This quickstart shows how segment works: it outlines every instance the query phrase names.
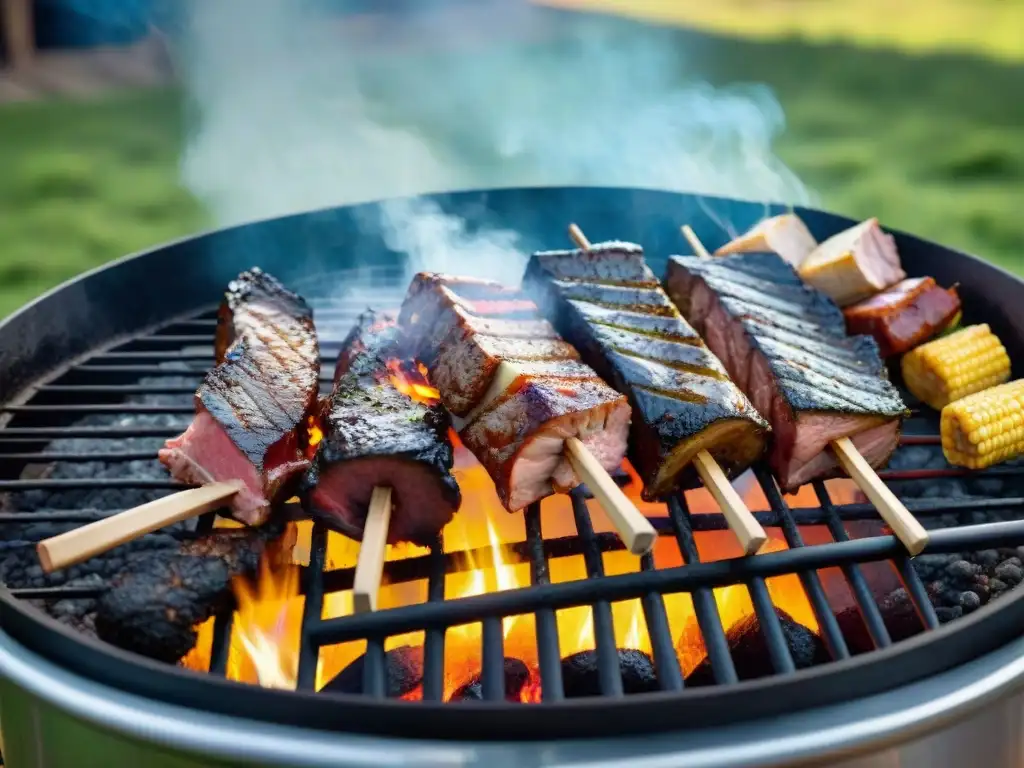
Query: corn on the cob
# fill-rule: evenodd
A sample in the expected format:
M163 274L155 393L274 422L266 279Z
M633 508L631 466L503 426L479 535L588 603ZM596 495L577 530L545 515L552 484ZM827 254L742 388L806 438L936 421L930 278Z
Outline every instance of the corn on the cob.
M901 364L904 382L911 393L937 411L948 404L975 393L1006 382L1010 375L1010 361L1003 345L986 324L965 327L951 334L922 345L904 355Z
M1024 379L1014 381L987 389L951 403L943 408L939 424L944 455L949 463L971 469L982 469L1024 454Z

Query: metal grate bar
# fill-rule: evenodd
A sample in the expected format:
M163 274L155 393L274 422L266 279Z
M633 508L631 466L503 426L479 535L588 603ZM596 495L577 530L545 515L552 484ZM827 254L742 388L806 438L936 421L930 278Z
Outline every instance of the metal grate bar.
M819 576L815 571L803 571L798 575L817 619L822 637L832 657L837 660L847 658L850 654L833 610L829 604ZM755 468L755 475L772 509L778 512L783 533L789 547L796 548L806 546L788 506L766 466L760 465Z
M541 695L544 702L560 701L565 697L561 671L561 661L556 617L552 608L540 608L535 613L539 673L541 680ZM548 565L542 532L540 504L535 502L525 510L525 517L527 540L530 556L531 585L535 587L550 584Z
M110 395L164 394L171 395L194 395L196 387L158 385L160 384L126 384L116 385L74 384L46 385L39 387L38 392L45 394L60 394L83 395L95 394ZM162 375L168 377L182 378L192 376L199 380L202 376L202 372L193 371L178 372L167 370Z
M209 672L222 676L226 676L229 658L234 615L233 610L229 609L215 615L209 668Z
M423 700L428 701L440 701L444 691L444 667L445 629L439 624L434 624L426 628L423 652ZM442 543L439 538L431 547L430 558L430 574L428 580L428 593L427 602L423 607L431 607L444 613L445 578L446 568ZM324 621L315 629L322 630ZM415 628L420 629L424 625L420 625Z
M504 699L506 693L504 675L504 656L502 619L495 617L485 618L482 624L482 640L481 675L483 696L486 700L495 701Z
M668 622L663 596L656 592L649 592L641 599L651 645L653 658L660 688L669 691L678 691L684 687L684 681ZM641 568L645 571L655 571L654 557L650 552L641 557Z
M920 619L929 630L939 627L939 621L933 605L928 596L927 591L919 575L913 567L908 556L894 557L894 562Z
M363 678L363 693L373 698L384 698L386 694L386 656L384 648L384 640L379 637L369 637L367 641L367 647L364 655Z
M134 403L114 403L112 404L64 404L42 405L18 405L0 406L0 411L15 414L72 414L76 415L95 414L138 414L161 415L195 415L195 406L191 404L181 405L161 405Z
M209 349L190 351L181 350L171 351L131 351L111 352L94 355L90 360L102 365L129 365L174 362L201 364L204 369L212 367L215 363L214 350ZM319 359L322 364L334 364L338 356L336 352L329 354L321 354Z
M852 591L860 613L872 641L877 648L886 647L891 644L891 639L878 606L870 588L857 564L847 564L841 569ZM827 517L827 526L834 540L838 542L844 542L850 540L837 514L823 481L819 480L814 482L814 490Z
M621 696L624 692L610 604L607 599L595 599L592 606L593 625L600 692L606 696ZM583 544L583 553L588 579L597 579L605 577L602 555L597 543L586 501L579 489L575 489L570 494L573 511L578 534Z
M752 579L748 587L751 597L755 613L759 621L761 632L767 644L770 660L775 671L779 674L785 674L795 672L795 664L792 658L781 623L763 578L757 577Z
M168 479L132 478L48 478L40 480L0 480L0 492L11 492L35 490L85 490L108 489L135 489L180 490L193 488L198 486Z
M59 462L64 463L101 462L109 463L157 460L158 456L156 451L140 452L122 452L98 453L94 452L84 453L0 453L0 462L12 462L45 463Z
M734 683L739 680L729 650L717 605L712 591L704 586L692 590L691 596L698 626L704 639L705 647L715 680L720 684ZM668 504L671 521L675 529L677 541L684 561L690 568L698 567L701 563L691 527L692 517L689 513L684 493L680 492L670 497Z
M377 612L324 620L312 630L319 644L343 642L383 633L392 634L477 622L488 616L508 616L531 612L543 607L558 609L593 604L596 600L614 601L638 598L653 590L663 593L691 592L699 588L713 588L807 570L838 566L852 562L886 561L903 553L902 545L894 536L884 535L764 554L758 556L691 564L687 566L609 576L599 581L587 579L491 593L441 602L435 601ZM1007 539L1024 540L1024 520L933 531L926 553L943 553L990 548ZM443 569L443 559L439 559L439 571Z
M116 439L120 440L135 437L152 437L169 438L180 434L184 427L153 427L24 427L0 429L0 443L32 441L49 441L64 438Z
M964 468L901 470L883 470L878 472L879 477L888 482L894 482L927 479L974 477L1013 476L1024 475L1024 466L995 466L982 470L971 470Z
M324 581L323 577L326 555L327 531L320 523L315 523L311 533L310 556L309 566L303 572L305 599L301 622L301 631L297 672L297 689L302 690L314 690L316 683L316 677L319 658L319 646L310 639L310 629L320 622L323 608L324 590Z

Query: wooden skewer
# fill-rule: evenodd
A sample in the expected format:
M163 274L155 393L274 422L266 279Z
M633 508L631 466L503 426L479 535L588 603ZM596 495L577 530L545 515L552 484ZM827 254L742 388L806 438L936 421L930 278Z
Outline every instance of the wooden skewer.
M583 481L599 502L630 552L635 555L643 555L651 550L658 535L649 520L641 514L583 443L576 437L566 440L565 447L566 455L575 472Z
M382 577L392 506L392 489L388 487L373 487L354 575L353 590L353 609L355 613L375 611Z
M701 480L717 502L729 527L747 555L755 554L767 541L768 536L729 481L724 472L711 454L706 450L700 450L694 458L693 465ZM569 235L579 248L590 251L591 244L580 228L574 223L569 226Z
M884 483L847 436L832 441L830 445L839 463L876 508L883 519L912 556L919 554L926 546L930 536L922 525ZM698 257L706 258L711 256L688 224L680 229Z
M42 541L37 544L37 553L43 570L47 573L69 567L156 530L219 508L243 487L239 482L218 482L170 495Z

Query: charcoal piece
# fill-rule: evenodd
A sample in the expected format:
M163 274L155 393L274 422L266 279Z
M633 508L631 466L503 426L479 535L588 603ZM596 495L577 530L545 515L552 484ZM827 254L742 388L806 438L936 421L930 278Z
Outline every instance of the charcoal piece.
M879 610L892 641L899 642L917 634L925 629L905 589L899 588L877 602ZM875 646L857 607L851 606L838 613L836 618L851 654L855 655L875 650ZM934 602L939 592L940 586L934 583L927 588Z
M421 646L400 646L385 653L386 683L386 695L390 698L398 698L411 692L421 685L423 676L423 650ZM365 661L365 656L359 656L347 666L322 688L321 692L345 694L361 694L363 690L363 680Z
M596 650L587 650L570 655L562 660L561 666L565 698L596 696L601 695L598 667L598 656ZM633 694L651 692L658 690L656 671L652 658L642 651L631 649L617 649L619 668L625 694Z
M195 627L233 604L231 581L236 576L253 573L269 544L283 534L284 525L272 521L259 529L229 529L184 542L174 549L132 553L125 558L125 571L112 582L111 587L98 601L95 622L96 632L100 638L116 646L157 660L174 663L191 650L197 638ZM292 536L282 536L281 552L291 552L285 539L293 538L295 527L289 526Z
M504 678L505 700L519 703L522 689L530 681L530 671L526 664L521 660L514 658L504 657ZM471 700L480 701L484 700L482 676L476 675L467 683L459 688L451 697L451 701L466 701Z
M774 674L768 647L757 615L748 615L729 628L726 637L739 680L749 680ZM783 633L796 668L802 669L828 662L831 658L821 639L811 630L795 621L782 609L774 608L781 623ZM686 686L702 686L711 685L715 682L709 658L705 658L686 678Z

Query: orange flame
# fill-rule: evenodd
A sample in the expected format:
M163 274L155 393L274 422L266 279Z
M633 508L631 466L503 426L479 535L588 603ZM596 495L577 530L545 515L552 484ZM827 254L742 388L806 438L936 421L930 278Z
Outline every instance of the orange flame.
M268 687L295 688L303 599L298 590L298 563L308 563L311 525L302 523L290 565L274 568L263 562L256 584L241 578L234 583L238 609L234 620L227 672L229 678ZM456 440L456 476L464 497L462 508L442 533L445 552L477 550L484 554L477 561L467 552L464 570L446 576L444 595L449 600L530 585L530 566L506 556L505 545L526 540L523 515L508 513L501 507L484 467ZM477 623L450 628L446 633L444 689L445 701L480 672L482 628ZM689 593L664 595L668 622L684 674L693 670L706 655ZM528 614L503 619L504 655L522 660L535 674L518 696L523 703L540 701L534 615ZM561 656L595 648L592 610L584 606L556 611ZM652 653L641 602L636 599L612 604L616 646ZM767 582L773 602L798 622L817 632L818 624L797 575L768 578ZM317 690L365 652L364 640L321 648L316 677ZM564 495L548 498L542 508L542 528L547 539L576 534L570 499ZM745 586L737 585L713 590L724 628L729 628L754 611ZM379 593L379 611L426 601L426 581L384 585ZM698 532L697 543L703 561L740 556L739 546L728 531ZM327 569L353 568L360 543L332 533L328 536ZM588 578L582 555L553 559L549 564L550 579L557 583ZM192 669L208 669L213 623L201 626L199 644L181 663ZM607 576L637 571L640 559L623 550L602 555ZM672 536L662 536L653 552L657 569L682 565L679 549ZM326 618L352 614L351 591L327 594L322 615ZM634 481L625 490L645 515L665 517L665 506L639 500L635 471L625 465ZM687 492L688 503L694 515L717 510L705 489ZM394 561L429 554L427 549L409 544L387 546L387 560ZM423 631L387 638L385 649L423 644ZM613 530L598 502L587 502L596 532ZM768 508L759 489L744 493L752 509ZM770 529L774 537L767 545L768 552L787 548L776 530ZM423 694L417 687L402 698L417 699Z
M428 383L426 366L422 363L417 363L415 370L409 370L409 366L397 359L388 360L389 379L392 385L400 392L414 400L429 405L433 405L439 402L439 391Z

